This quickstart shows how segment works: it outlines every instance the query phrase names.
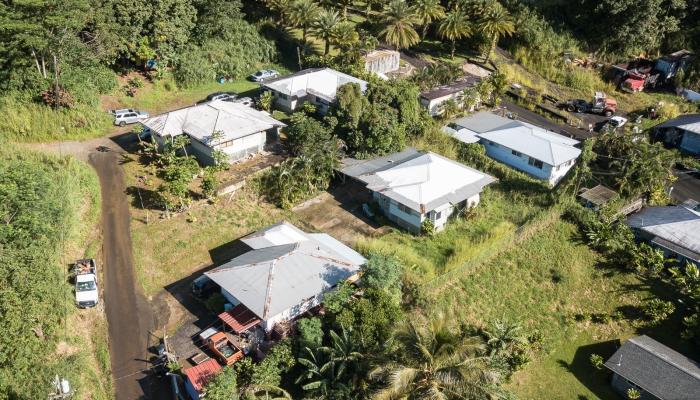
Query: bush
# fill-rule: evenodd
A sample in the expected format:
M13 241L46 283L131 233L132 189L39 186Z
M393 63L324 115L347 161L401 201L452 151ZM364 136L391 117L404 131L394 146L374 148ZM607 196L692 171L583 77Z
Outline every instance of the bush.
M421 227L421 234L428 236L432 236L436 233L434 224L431 219L427 219L422 222Z
M224 306L227 302L226 298L220 293L218 292L213 294L205 301L205 305L207 309L211 312L215 314L221 313L224 309Z
M666 319L666 318L676 310L674 304L668 301L664 301L659 299L654 299L645 303L643 307L643 312L647 319L651 321L652 323L656 323Z

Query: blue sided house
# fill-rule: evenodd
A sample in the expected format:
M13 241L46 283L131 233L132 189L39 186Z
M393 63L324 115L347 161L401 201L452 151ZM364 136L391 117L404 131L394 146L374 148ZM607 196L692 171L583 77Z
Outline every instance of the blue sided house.
M470 116L458 119L453 123L454 129L461 134L454 137L458 140L466 142L473 142L473 140L465 141L464 136L468 134L476 138L485 148L488 156L536 178L547 181L551 186L556 185L574 165L581 152L580 148L574 147L580 142L522 121L505 118L489 112L480 112Z

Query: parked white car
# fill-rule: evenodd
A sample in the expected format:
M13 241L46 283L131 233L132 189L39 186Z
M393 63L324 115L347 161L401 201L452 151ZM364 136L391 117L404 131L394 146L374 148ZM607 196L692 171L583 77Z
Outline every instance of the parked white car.
M140 122L140 121L149 117L149 114L141 111L135 110L128 110L128 111L115 114L114 125L122 126L122 127L128 124L132 124Z
M207 101L213 101L217 100L224 101L233 101L237 98L237 94L230 92L216 92L218 93L213 93L208 96L207 97Z
M256 82L261 82L265 80L274 78L280 75L279 74L278 72L274 70L260 70L251 75L250 74L250 79Z
M95 259L84 259L76 261L74 266L75 280L75 299L76 305L80 308L88 308L96 306L99 302L99 291L97 283L97 277Z

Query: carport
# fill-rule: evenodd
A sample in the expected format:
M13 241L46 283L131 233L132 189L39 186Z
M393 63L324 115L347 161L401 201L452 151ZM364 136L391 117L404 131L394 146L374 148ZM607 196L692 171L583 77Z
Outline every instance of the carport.
M223 322L223 324L232 330L235 334L240 334L259 324L262 321L254 313L242 304L238 304L233 308L218 315L219 319Z

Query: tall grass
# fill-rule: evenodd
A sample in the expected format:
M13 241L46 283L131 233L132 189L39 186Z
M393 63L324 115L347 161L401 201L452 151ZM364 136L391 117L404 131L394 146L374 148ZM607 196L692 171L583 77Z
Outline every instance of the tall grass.
M111 122L108 114L101 111L97 107L80 104L74 108L55 110L45 105L34 103L23 102L12 97L1 97L0 102L0 138L23 142L36 142L60 140L76 140L92 138L104 135L109 128Z

